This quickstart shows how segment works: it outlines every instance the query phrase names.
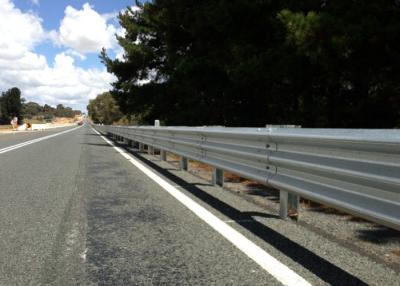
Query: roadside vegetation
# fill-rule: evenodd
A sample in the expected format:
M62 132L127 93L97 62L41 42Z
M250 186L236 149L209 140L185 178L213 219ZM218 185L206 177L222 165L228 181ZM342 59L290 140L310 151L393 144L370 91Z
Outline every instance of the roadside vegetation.
M17 86L1 93L0 100L0 125L10 125L10 120L14 117L18 117L18 124L22 124L24 120L30 123L42 123L51 122L58 118L74 118L78 115L81 115L81 111L72 109L61 104L57 105L55 108L46 104L42 106L40 104L33 102L25 102L25 98L21 97L21 92Z
M21 96L21 92L18 88L14 87L1 94L0 99L0 124L10 124L10 120L15 117L18 117L20 122L21 121L22 107L24 100Z
M106 92L99 95L94 99L89 101L89 105L87 107L88 113L92 121L97 124L108 124L125 125L129 125L138 124L140 120L137 119L137 117L129 115L127 116L122 113L116 101L113 97L110 92Z
M33 123L47 122L50 122L54 120L61 117L66 118L73 118L78 115L81 115L81 111L77 110L73 110L72 108L59 104L54 108L46 104L42 106L37 103L33 102L23 103L22 113L25 119L29 119Z
M264 126L268 124L294 124L306 127L379 128L392 128L400 125L400 51L398 47L400 40L400 2L393 0L371 1L364 0L358 1L339 0L335 1L251 1L244 0L224 1L162 1L156 0L142 4L138 1L139 10L128 9L119 15L119 21L127 33L117 39L124 51L123 58L111 59L104 49L101 58L108 70L118 78L111 91L123 115L135 116L148 125L156 118L168 125L197 125Z

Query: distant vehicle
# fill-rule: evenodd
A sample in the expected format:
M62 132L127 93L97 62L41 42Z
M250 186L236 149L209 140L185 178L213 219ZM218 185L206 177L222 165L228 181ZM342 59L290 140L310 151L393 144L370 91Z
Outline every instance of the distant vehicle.
M80 125L83 125L83 121L80 121L76 124Z

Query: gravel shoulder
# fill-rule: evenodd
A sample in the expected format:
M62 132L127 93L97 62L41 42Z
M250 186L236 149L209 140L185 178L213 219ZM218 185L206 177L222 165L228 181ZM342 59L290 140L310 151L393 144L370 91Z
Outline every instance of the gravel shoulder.
M296 223L301 225L329 239L346 247L362 253L379 263L383 264L398 272L400 271L400 232L354 216L317 203L302 199L300 205L299 216ZM234 193L248 201L278 214L279 212L279 191L275 189L229 174L225 174L224 190ZM211 169L200 163L192 161L189 165L189 172L194 175L207 181L211 181ZM177 169L178 165L175 156L171 156L170 161Z

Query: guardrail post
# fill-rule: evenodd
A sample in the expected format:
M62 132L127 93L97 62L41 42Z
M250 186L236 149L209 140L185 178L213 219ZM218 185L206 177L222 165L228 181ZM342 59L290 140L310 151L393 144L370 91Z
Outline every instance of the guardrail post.
M213 185L217 185L223 187L224 181L224 177L223 170L217 168L213 168L212 175L212 183Z
M157 153L157 149L156 149L153 147L151 147L151 155L155 155ZM155 120L154 123L154 127L160 127L160 120Z
M288 216L296 218L298 217L299 201L299 196L288 192L286 191L280 190L280 217L285 220Z
M180 160L180 169L183 170L187 171L188 169L188 159L184 157L181 157Z
M163 161L167 161L167 156L166 151L162 150L160 150L160 154L162 162Z
M144 152L144 144L139 142L139 152Z

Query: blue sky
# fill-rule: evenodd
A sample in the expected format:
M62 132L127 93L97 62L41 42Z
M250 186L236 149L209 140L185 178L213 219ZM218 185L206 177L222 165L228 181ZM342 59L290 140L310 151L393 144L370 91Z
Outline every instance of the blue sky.
M112 75L107 73L104 66L100 62L98 56L102 47L106 48L112 57L122 57L123 52L115 39L115 34L123 35L124 31L119 25L116 17L119 12L129 6L134 6L134 1L122 0L69 0L0 0L0 65L0 92L15 86L20 88L26 100L55 105L59 103L79 109L85 110L88 100L100 93L110 89L110 85L115 79Z
M61 0L39 0L36 5L33 0L15 0L14 2L17 7L24 11L31 11L39 16L43 20L42 25L47 30L56 30L60 25L60 23L64 16L64 11L67 6L71 6L78 10L82 8L85 3L89 3L97 13L104 14L117 13L129 6L135 5L133 0L92 0L94 1L76 0L69 1ZM44 43L36 48L36 52L45 54L49 58L54 58L56 54L62 52L62 48L49 43ZM90 53L86 55L87 59L83 61L78 61L78 65L86 68L95 66L99 67L101 64L99 61L97 53ZM118 26L118 20L115 18L109 21Z

